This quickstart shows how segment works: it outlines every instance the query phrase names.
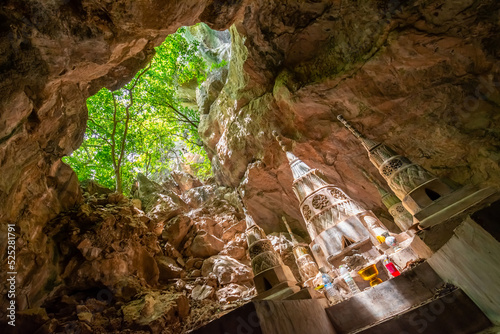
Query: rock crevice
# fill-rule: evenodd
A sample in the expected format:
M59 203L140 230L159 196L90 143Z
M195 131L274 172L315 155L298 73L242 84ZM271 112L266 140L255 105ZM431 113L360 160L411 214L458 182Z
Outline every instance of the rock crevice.
M50 220L83 201L74 173L59 160L81 144L87 120L86 98L104 86L113 89L121 87L153 57L153 48L179 27L203 21L216 30L230 29L232 44L227 80L222 88L218 87L203 108L199 132L215 167L216 179L220 185L239 187L245 202L267 233L282 231L280 216L286 215L294 231L305 231L295 197L291 189L291 178L286 159L271 134L274 129L293 142L293 152L312 167L323 170L329 182L337 184L368 209L384 213L376 188L365 182L359 166L371 173L382 183L360 146L334 118L341 113L370 137L388 144L438 176L463 184L499 186L500 182L499 128L500 83L499 2L492 0L391 1L386 4L374 0L362 1L226 1L140 2L128 0L110 2L94 1L7 1L0 4L0 94L0 232L6 236L7 223L15 223L18 240L18 285L33 307L55 282L50 274L57 266L51 261L57 254L44 229ZM150 260L153 275L145 280L152 282L178 272L170 259L177 261L176 252L195 250L196 256L219 252L201 247L206 241L202 230L218 228L208 223L198 230L191 227L187 216L178 231L198 242L189 244L183 238L169 241L173 245L159 264ZM79 240L82 259L105 255L105 248ZM6 241L4 237L0 242L0 256L5 259ZM145 250L133 256L144 259L154 256ZM185 203L175 215L187 211L191 203ZM239 240L233 242L234 252L241 252ZM212 294L209 288L202 288L199 295ZM179 199L172 197L168 205L178 205Z

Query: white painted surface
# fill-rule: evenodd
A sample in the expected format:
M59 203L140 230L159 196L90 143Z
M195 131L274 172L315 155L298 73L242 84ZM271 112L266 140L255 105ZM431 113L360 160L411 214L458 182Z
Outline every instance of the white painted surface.
M310 300L258 301L254 302L255 307L257 312L263 334L303 334L307 333L322 334L337 334L329 320L321 302L312 299Z
M463 223L456 228L454 236L438 251L427 261L443 279L461 288L479 307L491 321L497 325L500 325L500 243L481 227L468 217Z

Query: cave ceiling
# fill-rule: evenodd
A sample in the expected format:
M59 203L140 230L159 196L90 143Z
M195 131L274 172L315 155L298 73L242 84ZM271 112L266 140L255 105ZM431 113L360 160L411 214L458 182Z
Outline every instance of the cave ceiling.
M377 190L363 178L361 167L382 181L361 146L335 118L341 113L369 137L388 143L396 150L439 176L461 184L496 185L500 182L499 165L499 86L499 3L493 0L385 1L246 1L240 0L216 1L103 1L91 0L7 1L0 4L0 73L0 221L16 223L38 252L44 246L43 225L60 211L72 206L81 196L74 172L59 160L81 145L87 118L85 99L103 87L114 89L121 87L153 57L155 47L178 28L202 22L217 30L230 29L233 43L228 81L204 118L199 130L216 170L218 184L239 188L252 215L267 232L285 229L279 224L281 214L288 217L294 230L304 235L304 227L291 186L292 179L286 158L271 134L272 130L280 132L294 153L312 167L321 170L329 181L342 187L349 195L385 218L391 217L382 207Z

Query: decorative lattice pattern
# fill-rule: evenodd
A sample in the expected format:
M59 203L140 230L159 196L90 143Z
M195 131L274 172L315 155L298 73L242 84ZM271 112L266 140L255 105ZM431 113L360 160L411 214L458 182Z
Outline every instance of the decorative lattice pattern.
M339 200L347 200L348 198L343 192L335 188L334 189L330 189L330 194L335 198Z
M315 209L320 210L326 208L330 203L328 199L325 195L319 194L318 194L313 197L312 204Z
M310 207L308 205L304 205L302 209L304 218L307 220L309 220L311 218L312 214Z
M277 266L282 265L281 258L276 253L270 252L264 252L266 253L261 253L259 256L252 259L252 269L254 273L254 275L256 275L263 271Z
M385 176L389 176L391 175L397 170L401 167L403 166L403 161L399 159L392 159L387 165L383 167L382 172Z
M401 203L399 203L391 207L390 214L396 218L400 217L405 215L405 211L407 215L408 214L405 209Z
M256 242L249 247L249 254L252 259L258 255L265 252L271 252L275 251L270 240L264 239Z
M409 167L405 168L403 172L401 172L394 176L390 182L391 189L393 190L396 195L400 198L404 197L408 193L413 190L420 185L434 178L434 176L420 166L418 165L410 165Z

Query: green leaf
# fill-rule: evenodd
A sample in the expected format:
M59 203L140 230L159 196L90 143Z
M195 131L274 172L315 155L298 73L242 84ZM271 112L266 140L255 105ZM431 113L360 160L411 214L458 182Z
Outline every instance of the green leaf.
M128 193L137 173L140 172L158 181L172 169L178 159L184 161L185 154L199 154L203 162L189 163L199 178L211 177L211 165L206 153L201 144L197 129L200 119L199 111L183 106L177 92L180 86L194 80L199 85L206 79L209 72L225 65L225 61L218 64L212 64L209 69L199 50L199 42L185 39L186 28L180 28L176 33L168 36L163 44L156 48L156 54L147 68L141 71L122 89L112 92L104 88L88 99L87 104L89 118L82 146L63 160L73 167L80 180L92 179L104 186Z

